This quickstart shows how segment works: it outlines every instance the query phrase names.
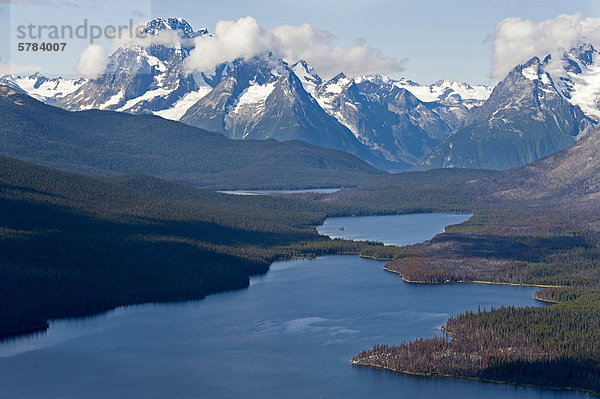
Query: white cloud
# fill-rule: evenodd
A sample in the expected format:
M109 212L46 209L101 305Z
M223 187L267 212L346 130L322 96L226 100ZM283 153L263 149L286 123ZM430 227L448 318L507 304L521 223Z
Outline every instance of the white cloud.
M11 63L4 63L0 62L0 75L15 74L30 74L41 70L41 67L37 65L30 65Z
M383 55L380 50L368 46L363 43L347 47L333 46L334 35L329 32L316 29L307 23L299 26L284 25L269 29L261 27L253 17L247 17L232 21L217 21L214 35L195 38L195 49L186 60L186 66L189 71L209 71L219 64L241 58L247 58L271 52L291 62L304 59L325 77L330 77L342 71L351 76L373 73L387 73L403 71L401 62Z
M496 25L493 43L493 65L491 77L496 78L503 78L511 69L535 56L542 58L549 54L553 54L553 59L558 59L564 51L569 49L583 41L589 42L594 45L600 42L600 18L592 18L584 17L580 12L572 15L566 14L560 15L554 19L544 21L537 23L530 20L525 20L519 17L507 18Z
M80 53L76 69L79 74L85 78L90 79L95 79L101 76L106 69L109 60L107 52L103 46L95 44L91 44Z
M225 62L232 61L238 58L249 58L259 54L268 52L270 49L275 50L276 43L274 35L266 30L259 26L255 19L251 17L247 17L234 21L217 21L214 35L210 36L200 37L195 39L195 47L191 52L189 57L186 61L186 67L191 71L208 71L220 64Z

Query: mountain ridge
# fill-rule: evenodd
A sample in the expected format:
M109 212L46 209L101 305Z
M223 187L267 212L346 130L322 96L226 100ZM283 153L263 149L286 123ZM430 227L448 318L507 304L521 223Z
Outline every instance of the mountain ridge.
M181 123L150 115L134 115L118 112L94 110L71 112L42 103L5 85L0 90L0 154L25 160L68 171L96 176L108 176L122 174L146 174L198 186L219 189L302 188L336 187L352 185L365 178L385 174L351 155L341 151L325 149L299 141L251 140L231 140L218 133L210 132Z
M448 167L478 167L494 169L508 169L526 164L571 146L594 126L597 122L584 114L578 106L570 103L555 85L551 75L545 70L550 58L544 60L534 57L526 63L517 66L494 89L489 99L482 105L474 108L466 117L462 126L420 162L420 166L425 168Z

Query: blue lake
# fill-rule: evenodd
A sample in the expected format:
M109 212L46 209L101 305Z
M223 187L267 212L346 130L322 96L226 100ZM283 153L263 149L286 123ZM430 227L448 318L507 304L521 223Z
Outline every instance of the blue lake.
M471 215L451 214L413 214L409 215L387 216L339 217L326 219L322 225L317 227L318 233L334 238L343 238L355 240L381 242L387 245L406 245L423 242L432 238L435 234L442 233L446 226L461 223L469 219Z
M340 190L342 188L319 188L315 189L311 189L289 190L240 190L218 191L218 192L226 194L239 195L285 195L289 194L312 193L318 193L329 194L334 193Z
M347 255L275 263L266 275L253 278L248 289L215 295L200 301L170 304L151 304L122 308L97 316L81 319L52 321L48 333L0 342L0 398L7 398L415 398L583 398L585 394L449 379L416 377L351 366L349 360L357 352L378 343L392 344L420 337L433 337L449 317L469 309L505 305L540 306L533 298L535 288L481 285L413 285L405 283L396 275L382 270L384 263ZM362 230L365 239L404 244L430 238L447 225L465 220L465 215L406 215L379 217ZM343 232L350 232L350 222L345 219ZM354 218L352 226L367 218ZM381 230L389 232L390 236L380 237Z

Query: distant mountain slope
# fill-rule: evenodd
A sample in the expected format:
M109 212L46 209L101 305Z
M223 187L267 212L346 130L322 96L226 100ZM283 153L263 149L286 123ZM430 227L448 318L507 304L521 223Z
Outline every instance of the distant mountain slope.
M86 83L86 79L81 78L77 79L49 78L43 76L37 72L29 76L7 75L0 77L0 85L8 86L31 96L39 100L49 104L55 103L64 97L73 92Z
M456 104L460 104L470 109L471 107L482 105L490 96L493 88L483 85L473 85L446 80L440 80L430 85L422 85L406 79L391 82L399 88L404 88L409 91L423 102L439 102L446 105Z
M549 208L560 207L568 210L587 209L596 215L600 210L600 128L596 128L571 147L562 151L522 167L495 174L484 180L486 192L494 198L517 204L525 203L529 206L537 205ZM590 215L590 220L597 218Z
M399 88L392 80L377 76L349 79L344 74L340 74L330 80L317 86L314 94L321 107L348 128L360 142L387 160L414 165L427 153L444 139L448 137L458 122L467 113L467 108L458 104L449 107L437 102L424 103L404 88Z
M520 65L513 69L504 80L495 87L489 99L480 107L476 107L470 112L463 125L419 163L425 168L458 167L505 169L523 165L573 145L577 140L594 126L596 122L584 114L579 107L570 103L556 87L550 74L545 71L549 59L542 61L535 57L523 65Z
M409 166L401 161L382 157L376 152L365 146L342 124L338 120L326 113L307 91L293 69L281 60L274 58L262 58L257 57L247 60L238 60L221 66L210 80L211 84L219 82L212 91L192 105L179 121L198 127L219 132L232 139L253 139L300 140L327 148L338 149L354 155L380 168L402 170ZM299 72L299 65L295 65L295 70ZM307 75L302 74L305 84ZM313 82L319 80L313 77Z
M35 162L65 170L92 175L105 176L120 174L139 173L211 188L289 188L328 187L352 185L363 179L384 173L344 152L325 149L298 141L280 142L273 140L230 140L217 133L212 133L180 123L149 115L138 115L95 110L80 112L70 112L47 105L7 87L0 87L0 154Z

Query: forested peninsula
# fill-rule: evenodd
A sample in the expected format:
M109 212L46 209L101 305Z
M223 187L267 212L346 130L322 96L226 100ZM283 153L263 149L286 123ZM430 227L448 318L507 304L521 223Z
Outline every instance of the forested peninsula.
M405 281L432 284L455 283L491 283L541 286L535 297L551 305L539 307L489 309L470 312L451 318L442 329L450 336L401 343L379 344L354 356L352 364L387 369L404 373L477 379L523 385L583 390L600 395L600 216L597 203L600 131L595 130L571 148L524 167L494 174L467 182L466 187L477 187L477 198L473 217L467 222L447 228L445 232L424 243L410 246L385 266L386 270L400 274Z

